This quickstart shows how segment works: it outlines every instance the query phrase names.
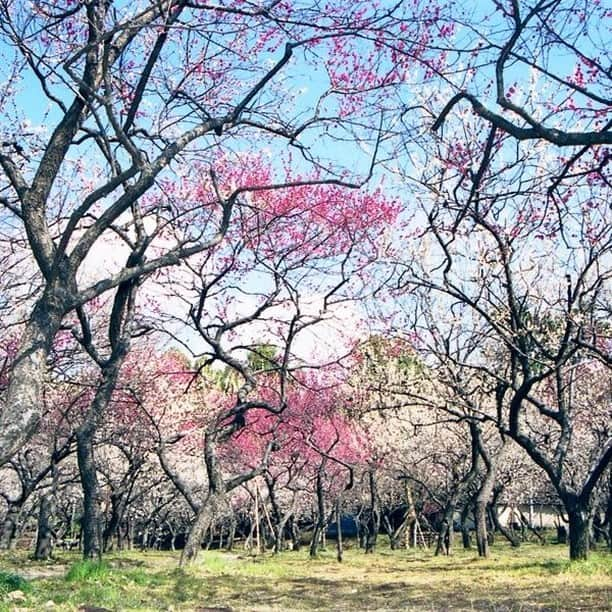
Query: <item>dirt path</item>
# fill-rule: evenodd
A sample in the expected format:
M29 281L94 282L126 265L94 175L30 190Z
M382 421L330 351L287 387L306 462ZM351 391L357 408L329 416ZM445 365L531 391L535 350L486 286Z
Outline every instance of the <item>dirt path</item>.
M65 575L68 566L63 564L57 564L57 565L30 567L23 567L19 569L19 574L28 580L37 579L54 578Z

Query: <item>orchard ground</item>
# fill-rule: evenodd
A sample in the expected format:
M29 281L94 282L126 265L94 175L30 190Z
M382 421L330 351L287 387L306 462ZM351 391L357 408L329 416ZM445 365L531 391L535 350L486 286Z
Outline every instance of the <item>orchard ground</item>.
M186 611L377 610L495 610L499 611L612 610L612 555L605 552L592 552L588 561L569 563L566 546L526 544L515 550L501 542L493 546L491 558L479 560L475 550L456 550L451 557L434 557L431 550L390 550L381 546L374 555L365 555L362 550L349 546L343 563L337 563L332 545L315 560L308 559L307 551L251 556L241 552L203 551L197 562L186 570L177 569L178 552L125 552L108 555L101 565L80 561L76 553L59 553L54 563L39 563L29 560L25 552L4 553L0 558L0 611L43 610L63 611L96 609L153 611L164 610Z

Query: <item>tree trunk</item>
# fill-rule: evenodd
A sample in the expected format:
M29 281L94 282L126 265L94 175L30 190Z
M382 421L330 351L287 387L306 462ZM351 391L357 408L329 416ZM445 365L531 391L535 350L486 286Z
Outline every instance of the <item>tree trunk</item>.
M84 498L83 502L84 510L82 518L82 536L83 558L88 559L100 559L102 552L102 534L100 510L100 495L93 449L93 427L83 427L77 433L77 457Z
M587 510L578 506L568 513L569 525L569 536L570 560L586 560L588 555L590 537L590 525L589 514Z
M208 531L208 538L206 544L206 550L210 550L214 542L214 538L215 534L214 529L214 521L213 521Z
M104 552L110 552L113 548L113 539L116 534L119 541L119 527L123 513L122 504L123 495L120 493L113 493L111 496L111 515L105 528L103 534L103 548Z
M8 508L0 530L0 550L9 550L12 546L13 541L15 537L22 508L22 502L9 502Z
M276 481L267 474L265 478L268 489L268 496L271 507L271 517L268 517L270 521L274 539L273 544L273 549L276 554L281 553L284 547L284 539L286 530L286 526L289 519L295 512L296 500L296 495L294 491L292 501L289 507L283 512L278 502L276 491Z
M343 546L342 523L342 505L341 496L339 495L336 500L335 508L336 522L337 537L336 541L337 559L338 563L343 561Z
M531 522L528 517L525 516L519 508L518 512L522 527L523 532L526 528L528 530L537 538L541 545L545 545L546 541L544 537L536 528L531 525Z
M324 458L317 472L316 483L317 507L317 515L311 541L309 555L311 558L315 558L317 555L322 532L325 526L325 508L323 484L323 473L328 459Z
M463 548L467 550L472 548L471 536L470 531L468 524L468 517L470 510L470 504L468 501L464 506L461 512L460 517L461 532L462 538L462 542Z
M52 557L53 549L53 533L52 523L55 512L55 492L51 492L41 497L38 521L38 529L36 547L34 556L36 560L47 560Z
M484 462L486 469L485 476L481 484L475 499L474 510L477 546L479 556L485 558L489 557L489 540L487 530L487 507L492 494L496 479L497 465L498 458L488 452L483 442L480 430L476 425L471 428L471 434L476 444L478 451ZM499 453L503 453L504 445Z
M502 534L508 541L512 547L519 547L521 542L519 538L514 534L512 530L505 526L504 527L499 519L498 506L498 500L503 490L503 485L496 485L493 490L493 494L489 509L491 518L494 528Z
M226 551L232 551L234 546L236 529L236 518L233 512L230 517L229 531L226 546Z
M453 534L453 517L455 509L455 504L453 503L446 507L438 534L435 556L439 556L440 554L449 555L452 553Z
M142 534L140 549L143 552L147 550L148 549L149 535L149 525L147 524L144 528Z
M283 550L284 546L284 539L287 525L288 521L294 512L293 504L289 511L283 514L279 524L275 528L275 536L274 551L279 553Z
M605 516L603 526L607 526L607 533L606 537L608 546L608 551L612 553L612 470L610 468L608 476L607 502L605 512Z
M84 421L77 431L77 457L84 497L83 536L83 555L85 559L101 558L103 546L101 515L101 495L98 482L94 454L94 441L97 429L105 414L116 387L121 367L129 350L129 335L124 335L114 346L110 357L101 369L102 377L98 385L93 399ZM116 296L113 311L119 301L121 286Z
M64 311L61 300L52 295L51 291L46 291L35 306L20 343L20 347L13 363L9 384L0 414L0 466L7 462L27 441L36 430L40 420L43 403L42 394L46 371L46 361L54 338L59 328Z
M261 531L261 523L259 511L259 498L258 489L259 488L255 487L254 508L254 514L253 523L255 527L256 544L255 548L257 556L261 551L262 542Z
M469 490L479 471L479 460L482 450L479 426L475 422L469 421L469 426L471 441L471 468L461 479L453 468L453 477L456 482L455 489L447 500L441 525L439 530L435 555L437 556L442 552L447 555L451 554L453 545L454 533L453 521L455 510L460 499Z
M371 554L375 552L377 541L377 537L380 530L380 515L379 500L376 477L375 470L370 468L368 475L370 494L369 522L365 546L365 554Z
M417 513L412 494L412 490L407 479L405 480L405 493L407 505L407 510L404 522L405 523L404 532L405 548L409 548L416 539L415 537L411 540L412 535L416 536L417 525Z
M498 531L504 536L511 546L516 548L520 547L521 542L519 538L508 528L502 525L498 515L497 506L493 505L491 509L491 517L494 527Z
M128 516L127 521L126 530L127 550L133 550L134 540L134 532L135 528L134 524L134 520Z
M491 496L496 476L495 466L492 460L487 465L487 473L475 500L474 511L477 545L479 557L488 558L490 553L489 546L489 540L487 528L487 509L489 500Z
M213 429L207 431L204 438L204 461L209 484L209 490L207 498L197 511L195 520L192 526L180 560L180 567L194 561L201 547L202 540L208 528L212 527L217 519L223 516L231 516L233 512L227 498L227 494L234 489L261 474L263 463L258 467L240 474L226 481L218 464L216 453L216 447L219 437L232 434L222 429Z
M363 506L360 505L358 512L353 517L355 523L357 534L358 544L359 548L365 548L366 537L367 529L367 521L362 520L362 516L364 511Z
M381 522L389 537L390 545L391 550L396 550L402 547L402 540L407 543L406 548L410 545L409 541L412 526L416 519L416 513L413 506L409 487L408 490L408 504L401 523L395 530L387 513L382 514Z
M273 524L274 535L273 550L275 554L282 552L283 548L283 535L284 531L285 521Z
M386 512L382 514L381 522L382 526L387 533L389 540L391 550L395 550L399 548L400 544L399 545L401 533L397 536L390 519Z
M302 545L301 538L301 534L300 529L295 520L294 515L290 519L290 530L292 541L292 551L299 551Z
M474 514L475 518L476 538L478 553L479 557L487 558L490 555L486 519L487 521L486 503L488 502L482 500L478 500L475 505Z
M181 567L193 562L201 549L203 539L209 529L212 529L217 518L225 513L229 512L225 491L218 491L216 492L210 492L207 498L202 505L191 528L181 556L180 563Z

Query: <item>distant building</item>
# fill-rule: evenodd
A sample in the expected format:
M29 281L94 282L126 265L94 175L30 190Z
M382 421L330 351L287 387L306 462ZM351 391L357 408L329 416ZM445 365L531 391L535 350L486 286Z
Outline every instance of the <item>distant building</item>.
M523 520L527 521L528 525L534 528L554 528L559 524L564 522L561 515L560 507L552 504L541 503L525 503L503 506L499 507L498 515L501 524L504 525L520 524Z

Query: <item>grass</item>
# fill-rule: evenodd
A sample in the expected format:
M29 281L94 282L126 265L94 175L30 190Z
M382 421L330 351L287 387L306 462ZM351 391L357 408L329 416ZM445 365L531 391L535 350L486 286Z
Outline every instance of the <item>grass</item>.
M23 577L18 574L0 570L0 598L11 592L19 590L24 592L30 590L30 583Z
M108 576L111 568L108 562L104 561L82 560L74 563L69 569L66 575L66 580L70 582L79 582L100 580Z
M382 547L377 554L368 556L353 547L346 552L344 563L338 564L331 548L314 561L307 558L307 551L250 557L242 553L204 552L194 565L184 570L177 569L178 553L132 552L109 555L102 564L81 561L73 554L64 553L54 566L37 564L22 557L0 558L0 565L11 567L4 575L30 576L23 600L16 605L0 595L0 611L35 610L73 611L95 606L111 610L160 611L250 610L254 611L307 610L344 610L352 612L363 610L497 610L501 611L612 610L612 555L593 552L587 562L568 563L566 547L526 544L517 550L500 543L493 548L492 556L485 560L478 559L474 551L457 550L453 557L434 557L431 551L391 551Z

